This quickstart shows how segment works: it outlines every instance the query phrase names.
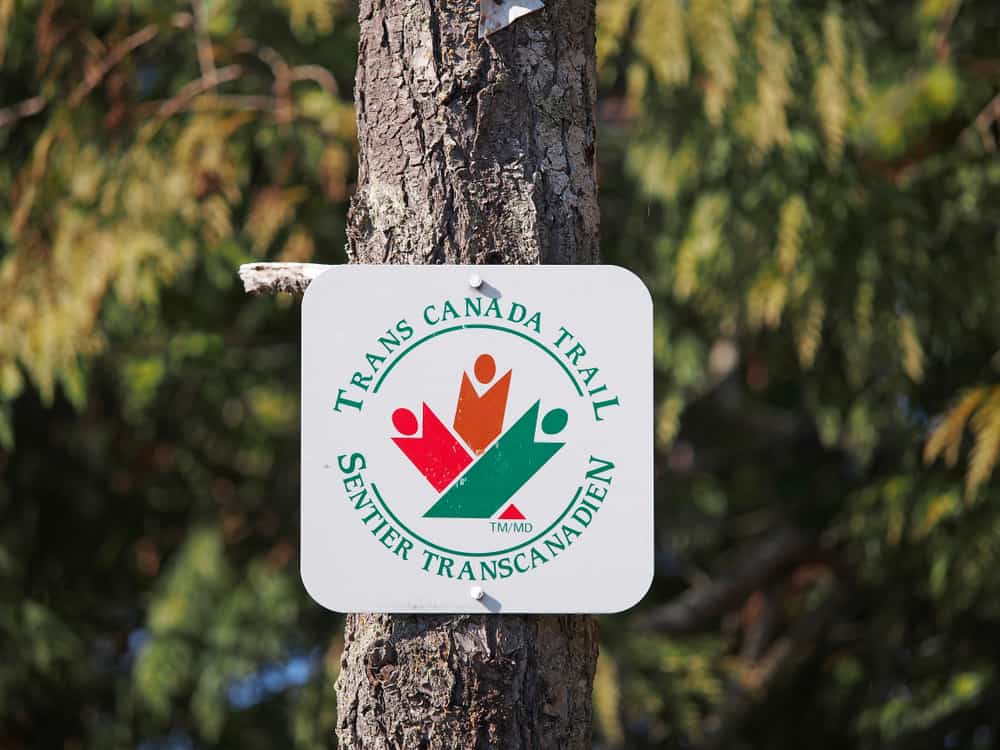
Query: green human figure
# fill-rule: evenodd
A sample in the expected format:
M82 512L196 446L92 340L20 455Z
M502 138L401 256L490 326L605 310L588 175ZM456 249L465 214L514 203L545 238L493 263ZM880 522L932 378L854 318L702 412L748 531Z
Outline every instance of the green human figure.
M535 435L541 401L537 401L464 473L423 516L438 518L490 518L546 463L564 446L564 442L536 442ZM556 435L564 429L568 421L568 413L563 409L557 408L549 411L541 420L541 431L547 435Z

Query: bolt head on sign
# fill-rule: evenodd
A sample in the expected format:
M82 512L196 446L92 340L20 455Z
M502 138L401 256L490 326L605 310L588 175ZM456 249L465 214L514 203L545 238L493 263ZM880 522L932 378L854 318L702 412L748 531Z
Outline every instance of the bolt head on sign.
M302 577L307 590L318 603L337 611L486 613L509 612L617 612L636 604L647 591L653 575L652 398L652 304L648 291L636 275L615 266L349 266L332 267L310 283L303 302L302 441Z

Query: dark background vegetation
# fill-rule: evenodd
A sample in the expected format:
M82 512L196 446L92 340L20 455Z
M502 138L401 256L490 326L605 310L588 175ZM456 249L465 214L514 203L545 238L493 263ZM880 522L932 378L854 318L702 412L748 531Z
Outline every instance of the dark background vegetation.
M1000 745L1000 491L991 476L1000 450L1000 97L1000 3L966 1L598 0L600 169L605 259L640 272L656 299L657 579L637 610L604 619L595 697L597 745L603 748L986 748ZM339 618L307 600L297 575L299 312L295 299L244 297L234 270L249 259L343 262L344 220L356 168L352 88L357 9L351 0L196 0L194 5L138 0L0 0L0 748L329 748L336 717L331 685L339 667Z

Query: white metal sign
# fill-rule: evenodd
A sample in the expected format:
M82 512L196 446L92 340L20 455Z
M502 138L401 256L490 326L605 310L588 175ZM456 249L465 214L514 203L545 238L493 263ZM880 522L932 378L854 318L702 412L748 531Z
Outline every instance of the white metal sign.
M545 7L542 0L480 0L479 39L484 37L510 25L519 18Z
M630 272L614 266L352 266L335 266L310 283L303 302L302 441L302 579L314 600L337 611L438 612L614 612L633 606L647 591L653 573L652 462L652 303L644 284Z

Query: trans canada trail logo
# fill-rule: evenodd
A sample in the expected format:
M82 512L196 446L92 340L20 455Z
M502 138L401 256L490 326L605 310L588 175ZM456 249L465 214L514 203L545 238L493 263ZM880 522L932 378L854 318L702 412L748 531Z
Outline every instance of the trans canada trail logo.
M392 416L393 425L403 437L394 437L393 441L434 488L444 494L424 513L425 517L450 518L492 518L506 503L506 509L496 517L502 519L523 520L526 516L509 499L565 444L561 442L536 442L535 435L539 422L540 400L536 402L504 432L503 426L512 371L509 371L480 395L467 374L463 374L455 411L452 434L426 403L422 404L422 435L416 436L420 425L414 413L406 408L397 409ZM567 411L556 408L548 412L540 421L541 431L547 435L557 435L567 424ZM495 377L496 365L492 356L484 353L476 361L474 371L477 382L487 384Z
M464 581L496 581L551 568L585 542L587 529L600 522L602 508L614 501L613 485L617 462L601 432L617 413L623 398L602 378L599 358L565 321L550 326L543 312L526 304L474 295L430 302L378 329L363 352L341 352L354 364L339 383L328 383L330 417L337 425L326 468L337 471L340 490L325 502L346 503L370 538L371 548L435 577Z

